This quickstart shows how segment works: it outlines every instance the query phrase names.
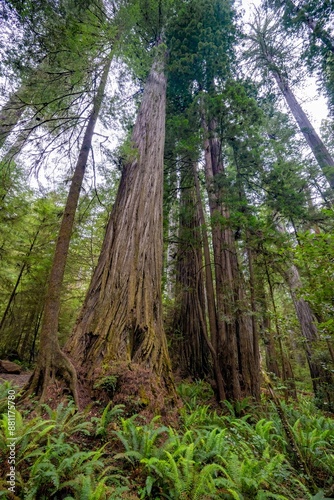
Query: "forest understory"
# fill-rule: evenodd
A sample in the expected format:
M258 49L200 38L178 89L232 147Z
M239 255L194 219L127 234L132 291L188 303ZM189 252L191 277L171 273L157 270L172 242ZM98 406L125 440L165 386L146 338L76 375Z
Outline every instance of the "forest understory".
M182 402L177 411L170 409L164 416L144 417L142 412L146 402L136 401L138 413L129 414L123 405L96 401L79 413L72 402L67 401L57 405L51 399L41 406L33 400L16 411L16 495L8 492L6 481L0 483L0 493L3 498L29 500L63 499L88 500L184 499L195 500L223 499L254 500L268 499L295 500L322 500L334 498L333 462L334 428L333 415L315 408L311 394L298 393L298 401L285 401L281 389L274 389L279 403L273 401L265 390L257 404L245 399L234 405L226 402L219 408L209 383L197 382L180 382L177 389ZM8 454L7 394L14 386L2 379L0 387L2 417L0 438L1 472L4 479L8 470L7 458Z

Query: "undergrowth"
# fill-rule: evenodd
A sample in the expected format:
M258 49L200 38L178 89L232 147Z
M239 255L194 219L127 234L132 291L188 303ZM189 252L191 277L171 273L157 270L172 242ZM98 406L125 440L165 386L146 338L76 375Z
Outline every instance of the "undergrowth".
M287 436L285 427L275 405L264 398L261 404L253 405L248 399L233 406L227 402L224 410L214 410L210 405L210 388L202 383L180 385L179 392L185 404L179 414L179 425L177 429L162 423L159 416L148 422L136 415L125 419L122 406L109 403L98 415L93 416L89 409L85 412L76 412L73 403L60 404L55 411L45 404L34 417L16 411L16 481L15 496L9 492L6 477L8 470L8 446L9 438L7 410L4 401L10 387L7 383L0 386L0 404L3 412L0 423L0 461L2 465L0 491L0 498L31 500L57 499L68 500L108 500L135 499L206 500L213 499L234 500L263 500L268 499L297 500L334 498L334 419L315 408L310 400L292 404L280 403L293 438ZM307 469L301 473L296 455L297 448Z

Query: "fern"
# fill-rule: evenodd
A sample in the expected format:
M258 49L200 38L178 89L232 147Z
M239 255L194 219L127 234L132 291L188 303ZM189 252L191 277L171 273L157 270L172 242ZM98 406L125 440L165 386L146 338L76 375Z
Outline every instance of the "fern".
M120 453L114 456L115 459L127 458L132 463L134 458L136 462L139 461L143 458L155 455L161 455L159 448L155 447L155 442L160 435L164 433L168 433L169 429L165 426L155 427L155 423L161 417L155 417L149 425L139 426L135 424L136 415L127 419L121 419L122 430L118 431L114 431L114 433L122 443L125 449L125 453Z
M48 415L50 420L54 422L55 428L58 433L62 433L68 437L76 433L80 433L88 435L92 432L92 423L86 420L84 413L77 412L76 406L72 400L65 406L63 402L59 404L55 410L53 410L46 404L41 405L41 408L45 410Z
M96 451L81 451L77 445L64 442L64 433L57 437L49 436L47 444L42 454L37 449L26 457L26 461L33 461L29 473L29 479L26 485L25 490L26 494L25 499L30 500L37 498L43 498L44 492L47 499L58 491L62 491L72 485L74 487L75 482L80 475L87 477L91 477L103 469L104 464L101 459L103 448ZM83 489L88 482L81 485Z
M118 419L120 415L124 412L124 405L116 405L112 407L112 401L110 401L105 408L100 418L94 416L91 421L96 424L95 435L99 437L105 437L107 433L107 427L114 419Z
M150 479L146 492L149 496L150 495L154 481L159 484L161 489L166 492L166 497L172 500L184 499L195 500L199 500L203 498L215 498L217 489L217 479L216 474L223 472L223 468L217 463L208 464L202 468L199 465L194 459L194 445L192 444L187 447L183 448L183 455L176 457L169 452L165 452L166 459L159 459L155 457L145 458L141 461L150 472ZM179 449L177 451L179 456Z

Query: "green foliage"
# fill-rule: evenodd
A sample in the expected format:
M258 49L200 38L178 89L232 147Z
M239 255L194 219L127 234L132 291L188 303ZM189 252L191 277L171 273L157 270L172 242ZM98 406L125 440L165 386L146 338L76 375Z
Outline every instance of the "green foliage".
M169 68L170 76L170 94L183 105L189 100L191 92L212 89L214 77L225 80L230 71L233 58L233 46L235 41L236 31L234 22L235 13L230 2L220 1L197 0L188 2L182 2L179 8L170 21L167 32L167 44L170 50Z
M64 434L56 438L49 439L42 456L39 449L36 458L37 451L29 454L24 458L29 462L33 458L35 458L34 462L30 469L29 479L25 486L25 499L32 500L36 498L47 498L47 495L51 495L66 488L69 485L73 485L73 481L77 481L78 475L90 476L103 469L103 462L100 460L103 450L88 452L80 450L78 445L66 443L64 440Z
M87 418L88 413L75 412L72 403L67 407L60 405L54 410L44 405L43 415L28 419L16 412L16 455L17 489L22 500L34 500L60 497L75 500L118 500L122 498L143 498L181 500L221 499L226 500L265 499L282 500L309 499L313 498L307 487L307 480L295 467L295 458L284 437L284 430L275 406L270 404L255 408L247 401L247 415L237 417L232 406L229 415L199 405L197 409L183 408L178 428L165 427L156 416L150 422L138 424L139 417L121 418L122 408L108 404L99 417ZM317 485L322 488L313 499L325 499L332 487L334 432L333 420L314 407L312 401L306 400L298 405L282 404L282 408L298 446ZM4 464L7 459L8 418L6 412L2 416L0 436L0 453ZM101 436L106 442L102 448L100 443ZM194 384L195 394L199 384ZM187 395L192 391L183 389ZM0 485L0 495L4 492Z
M15 447L16 455L16 475L17 487L21 492L23 498L28 500L47 499L59 494L66 495L67 498L105 500L112 498L117 499L117 495L127 491L126 480L114 467L107 466L102 459L104 452L104 446L91 451L82 450L76 441L78 436L88 435L93 429L93 423L86 420L86 413L76 413L74 407L71 403L66 407L62 403L54 410L44 404L42 409L50 418L45 420L45 414L29 420L23 419L21 413L16 410L16 425L15 429L16 437ZM0 452L3 458L7 456L8 418L6 412L2 415L0 439Z
M294 249L294 254L298 265L303 266L307 266L308 274L307 279L304 279L303 288L301 292L303 297L312 304L312 310L324 319L322 328L325 335L331 335L334 331L331 321L333 319L332 306L333 274L330 270L334 255L334 241L333 236L330 232L316 233L309 231L299 233L299 237L300 245ZM330 224L333 216L332 210L325 210L319 213L319 219Z
M221 466L214 463L208 464L199 470L194 459L194 444L192 443L181 451L183 453L176 453L173 455L167 451L165 452L166 458L162 460L152 456L150 459L142 459L141 463L145 464L149 471L158 476L157 484L160 483L162 488L167 492L166 498L178 500L181 499L189 499L198 500L206 496L206 498L214 498L213 494L216 493L217 473L223 470ZM153 480L149 480L146 484L146 492L149 496L151 492Z
M182 383L177 387L177 391L179 395L182 399L187 405L190 409L195 410L199 403L204 406L206 402L211 400L213 396L213 391L210 385L204 381L199 380L192 384Z
M106 437L109 424L113 421L119 418L122 414L124 405L113 405L111 400L104 409L102 413L101 417L92 417L91 421L96 424L95 436Z
M117 381L117 377L115 376L109 376L99 379L94 385L94 389L104 389L111 397L114 393L116 388Z
M168 428L164 426L157 427L156 424L160 418L159 416L154 418L149 425L138 426L135 421L138 417L135 415L128 419L121 419L121 431L114 431L114 433L122 443L125 449L125 452L116 454L114 458L119 459L126 459L133 463L149 456L155 453L159 453L158 449L155 444L157 440L160 436L168 431Z
M78 412L72 400L66 406L64 403L60 403L54 411L48 405L44 404L41 405L41 410L46 412L50 420L54 423L55 427L55 431L60 435L65 435L63 436L68 437L74 434L79 433L89 435L92 430L92 425L90 421L85 421L84 414Z

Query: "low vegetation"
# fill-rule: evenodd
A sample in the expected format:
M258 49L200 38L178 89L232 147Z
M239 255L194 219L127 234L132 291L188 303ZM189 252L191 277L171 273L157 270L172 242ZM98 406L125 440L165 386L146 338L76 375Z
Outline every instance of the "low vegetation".
M122 405L114 406L110 403L104 407L99 403L79 413L71 402L52 409L46 404L33 410L16 411L16 496L10 493L4 478L0 486L1 498L32 500L56 499L97 500L143 499L198 500L220 499L229 500L262 500L266 499L297 500L333 498L334 490L334 421L332 416L316 408L311 400L305 397L297 403L280 402L284 417L277 412L277 406L264 395L260 404L254 405L247 399L234 406L226 402L224 410L215 408L210 387L202 382L189 384L183 383L177 388L184 402L172 427L158 415L149 421L138 415L126 416ZM7 477L8 431L6 406L2 404L0 443L2 478ZM10 383L4 383L1 387L1 401L5 402ZM304 464L304 471L300 467L300 462ZM286 424L291 432L286 433Z

